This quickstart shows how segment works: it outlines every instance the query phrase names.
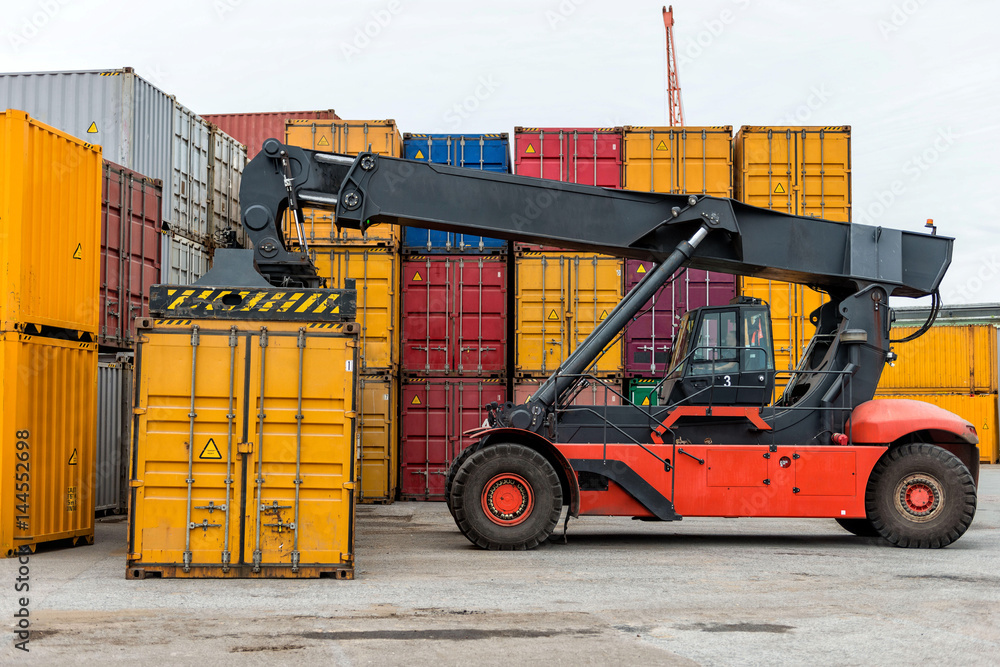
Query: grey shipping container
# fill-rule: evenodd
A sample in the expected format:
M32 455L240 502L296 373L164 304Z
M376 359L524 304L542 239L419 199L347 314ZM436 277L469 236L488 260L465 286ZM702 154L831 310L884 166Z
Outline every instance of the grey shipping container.
M132 361L130 355L99 355L98 370L97 425L96 442L95 512L121 512L126 509L127 489L127 454L131 407Z
M101 145L105 159L154 179L162 180L166 189L172 181L171 164L174 99L134 73L131 67L117 70L14 73L0 74L0 109L21 109L36 119L88 142ZM165 220L170 220L170 197L164 196L163 215Z
M163 283L184 285L191 284L207 272L211 265L211 253L209 247L178 235L164 235L163 258L169 257L169 263L164 258L161 275Z
M203 244L210 240L211 232L209 225L209 202L211 188L209 182L209 161L212 139L210 125L199 116L175 101L174 106L171 187L171 210L167 224L172 233L184 236Z
M211 196L209 200L209 218L215 246L229 247L234 243L241 247L247 247L246 235L242 225L239 195L242 173L247 163L247 148L213 124L209 165L210 170Z

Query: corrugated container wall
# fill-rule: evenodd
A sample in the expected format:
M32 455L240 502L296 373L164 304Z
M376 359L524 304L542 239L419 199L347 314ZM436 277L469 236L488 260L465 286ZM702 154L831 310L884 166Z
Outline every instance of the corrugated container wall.
M671 128L667 127L629 127L623 129L623 159L622 189L653 192L705 194L720 197L732 197L732 126Z
M732 162L732 126L714 127L625 127L623 131L623 189L667 193L691 193L732 198L733 187ZM646 305L625 331L625 372L631 376L662 376L667 370L673 339L682 316L690 309L708 305L725 305L735 296L736 278L723 273L681 269ZM625 270L626 294L654 266L649 263L629 259Z
M538 177L585 185L613 188L622 188L622 128L533 128L515 127L515 171L517 175ZM544 250L559 251L559 248L514 242L514 250Z
M98 341L103 347L130 348L133 343L135 318L148 316L149 286L160 282L162 241L161 235L162 213L162 184L121 166L105 161L103 166L101 271L100 290L100 327Z
M356 344L352 323L304 327L298 322L242 322L155 320L137 345L136 413L132 446L127 577L286 577L353 577L354 435Z
M967 420L975 426L979 438L980 462L997 463L1000 458L1000 444L998 434L998 394L981 394L977 395L959 394L885 394L879 392L875 399L911 399L923 401L945 409Z
M175 101L174 110L171 184L171 213L168 218L170 232L204 244L210 243L212 231L209 224L209 203L211 196L211 186L209 182L209 161L212 139L211 126L199 116Z
M494 401L502 403L508 399L505 384L498 379L456 379L435 378L405 380L402 385L402 426L400 476L401 498L405 500L443 500L445 480L448 468L457 455L474 441L463 437L463 432L480 427L486 417L485 406Z
M524 252L516 257L516 292L515 371L518 376L547 376L558 367L611 311L621 301L623 285L622 273L623 261L617 258L591 255ZM623 369L622 346L620 340L610 344L588 372L603 377L620 375Z
M318 121L293 119L286 122L286 144L314 150L353 155L370 150L376 154L398 157L402 156L402 138L394 120L370 121L362 120ZM365 233L352 229L341 229L339 235L333 221L333 213L306 208L303 211L305 240L310 245L381 245L394 248L399 248L401 234L398 225L377 224L367 229ZM290 218L285 216L283 235L293 244L297 243L297 234Z
M79 140L34 119L21 111L9 110L0 115L0 229L3 241L0 245L0 326L5 332L25 324L43 325L97 334L101 318L98 297L100 276L102 159L100 147Z
M208 202L208 217L213 243L219 247L248 247L245 230L242 223L239 199L242 174L247 163L246 149L243 145L217 127L212 126L209 160L209 180L211 184L211 195Z
M418 134L404 133L403 138L403 158L502 173L510 173L510 151L507 133L497 134L455 135L445 134ZM403 232L403 251L409 253L468 253L489 254L506 252L507 244L505 240L457 233L407 227Z
M505 376L507 355L507 264L504 258L470 257L459 258L410 256L402 265L403 314L402 319L402 361L404 373L428 376Z
M998 389L997 335L1000 330L996 325L946 325L932 326L926 333L912 341L895 344L893 350L898 356L893 367L886 365L877 388L880 393L910 394L953 393L996 393ZM917 331L919 327L892 327L892 339L901 339Z
M577 394L573 396L568 406L560 405L560 408L575 406L618 406L624 404L623 397L623 388L621 383L609 381L599 381L589 380L588 384L579 389ZM514 383L514 403L523 404L528 401L545 381L545 379L520 379Z
M112 355L100 355L98 367L97 401L95 511L117 512L126 509L128 435L131 418L131 384L133 367L130 360Z
M851 222L851 143L849 126L819 127L745 127L737 133L734 143L735 196L739 200L752 205L797 215L818 217L841 222ZM787 371L796 367L815 329L809 318L811 313L829 298L825 294L807 287L763 279L743 277L740 286L741 294L764 299L770 304L773 327L776 371ZM778 386L783 385L787 378L779 377Z
M265 140L269 138L274 138L283 142L285 138L286 121L290 119L313 120L334 120L340 118L331 110L217 114L203 115L205 120L216 125L224 132L246 146L247 160L252 160L260 151Z
M357 398L356 452L358 467L356 494L360 503L390 503L395 499L398 488L399 408L399 379L390 375L361 375L359 379Z
M662 377L668 370L673 341L681 319L687 311L704 306L726 305L734 298L736 291L736 277L728 274L691 269L681 269L644 307L640 314L630 323L624 334L625 370L629 376ZM655 264L636 260L625 260L625 294L629 292Z
M0 446L0 553L10 558L20 546L33 549L38 544L67 538L92 544L94 531L95 446L97 399L97 344L34 336L9 331L0 334L0 411L3 423Z
M172 181L171 161L174 102L171 97L134 73L132 68L113 70L0 74L0 108L23 109L36 118L71 135L103 147L103 158L162 182L168 189ZM170 199L165 197L163 213L164 219L169 221Z
M164 256L170 256L170 263L164 262L161 271L164 283L178 285L190 285L211 269L211 250L206 246L181 236L163 234Z
M400 309L398 296L400 268L400 257L395 251L382 247L351 246L335 248L313 248L310 252L320 276L326 279L328 289L357 289L357 310L356 321L361 325L360 342L361 373L394 373L398 372L399 356Z

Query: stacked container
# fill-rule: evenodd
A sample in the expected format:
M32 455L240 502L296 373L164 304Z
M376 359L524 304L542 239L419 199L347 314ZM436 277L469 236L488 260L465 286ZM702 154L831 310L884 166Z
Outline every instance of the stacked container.
M0 485L0 551L8 557L44 542L63 539L92 543L94 534L95 430L97 379L97 337L101 322L99 291L101 249L101 149L33 119L23 111L7 110L0 117L0 234L5 241L0 245L0 402L4 430L0 436L0 464L4 472Z
M204 115L205 120L219 127L221 131L229 135L245 146L248 160L252 160L260 151L265 140L269 138L284 139L286 130L286 122L290 119L315 120L335 120L339 118L332 110L274 112L263 112Z
M215 233L220 231L222 240L243 239L238 212L239 177L246 162L245 149L223 132L129 69L113 70L0 74L0 108L23 108L44 123L103 147L106 160L163 184L162 217L161 282L194 281L209 269Z
M979 438L980 457L983 462L994 463L1000 459L1000 444L998 440L998 339L1000 328L994 323L979 322L963 324L942 316L926 333L910 342L894 344L893 350L898 356L893 366L886 365L875 398L909 398L935 404L968 420L976 427ZM918 330L921 323L905 322L906 326L893 326L891 333L892 339L902 339Z
M400 328L400 304L399 291L401 264L399 226L376 224L363 234L356 230L337 230L332 212L304 208L304 239L298 238L294 225L286 219L284 237L292 248L307 251L330 289L357 289L357 321L360 326L357 423L355 433L359 467L357 491L359 502L388 503L395 499L398 487ZM394 122L313 119L286 119L285 136L287 144L313 150L352 155L369 150L382 155L402 157L402 138Z
M623 188L633 190L676 194L689 193L732 198L732 128L728 126L715 127L625 127L623 133ZM658 291L629 326L624 335L625 370L632 399L649 400L648 392L641 388L653 385L668 373L673 341L681 319L688 310L703 306L727 305L735 296L736 278L729 274L682 268ZM625 293L633 288L655 264L628 259L625 263Z
M618 257L572 251L561 248L514 242L515 286L514 290L515 318L513 368L515 379L513 394L518 402L526 401L541 381L548 377L612 310L622 298L624 262ZM622 128L532 128L516 127L515 132L515 170L517 174L616 189L622 187ZM611 394L620 394L622 389L623 365L622 341L618 339L610 344L588 372L613 389L607 401L614 404ZM584 404L592 397L585 391L577 397L577 403Z
M745 203L801 216L812 216L840 222L851 222L851 176L850 127L745 127L736 134L734 145L735 198ZM790 371L796 368L815 330L809 315L829 299L825 294L805 286L745 276L740 282L740 294L763 299L770 305L774 340L777 393L788 382Z
M402 276L403 316L402 349L402 430L400 471L401 497L410 500L443 500L446 470L467 443L462 432L483 425L488 403L507 401L508 276L507 242L497 239L413 228L404 229ZM404 158L503 173L510 172L509 143L507 134L459 135L435 134L404 134Z

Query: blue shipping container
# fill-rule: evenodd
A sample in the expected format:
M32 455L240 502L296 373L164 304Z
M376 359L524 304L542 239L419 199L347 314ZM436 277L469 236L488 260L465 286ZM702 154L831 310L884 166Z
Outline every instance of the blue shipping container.
M403 158L504 173L510 173L510 156L508 135L504 133L496 134L467 134L461 135L439 134L418 134L404 133L403 138ZM496 254L506 252L507 242L500 239L407 227L404 234L403 251L407 253L443 253Z

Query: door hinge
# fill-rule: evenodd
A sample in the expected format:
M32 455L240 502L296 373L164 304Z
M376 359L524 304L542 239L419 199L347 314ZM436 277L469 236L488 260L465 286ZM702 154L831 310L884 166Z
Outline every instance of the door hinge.
M144 484L143 480L130 480L129 484L130 488L135 488L142 487Z
M240 442L237 446L237 450L239 454L251 454L253 450L253 442Z

